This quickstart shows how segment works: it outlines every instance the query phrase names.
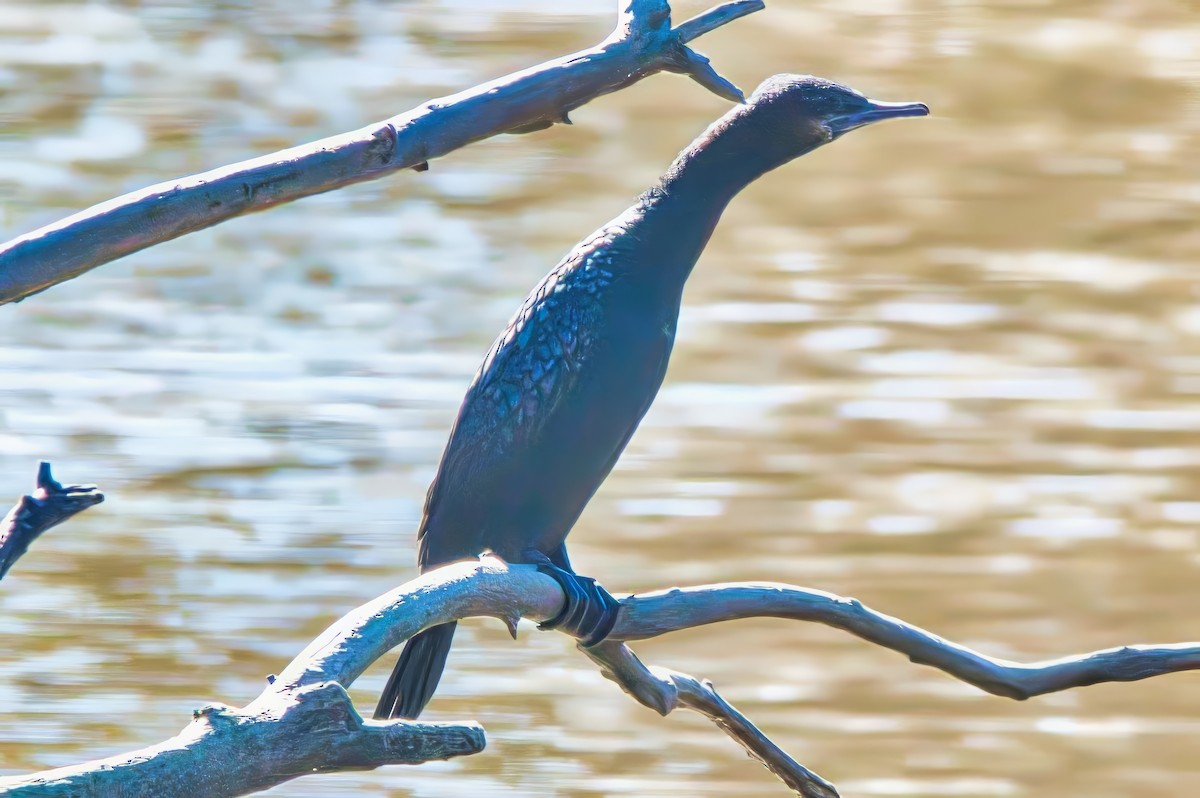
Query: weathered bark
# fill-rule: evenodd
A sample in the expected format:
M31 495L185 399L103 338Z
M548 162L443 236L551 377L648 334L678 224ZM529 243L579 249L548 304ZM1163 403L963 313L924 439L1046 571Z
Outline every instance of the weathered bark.
M343 691L378 658L421 629L470 616L496 616L514 630L519 617L542 621L559 613L564 597L557 583L531 566L509 565L491 555L432 571L346 614L300 653L256 700L243 709L216 706L197 711L194 721L179 735L160 745L81 765L0 780L0 794L11 796L236 796L273 786L307 772L373 768L385 764L418 762L482 750L484 733L478 726L362 720ZM993 659L868 608L857 601L822 592L769 582L694 587L626 597L610 640L584 651L633 698L664 715L681 706L705 714L798 794L810 798L835 798L835 787L791 758L718 694L709 683L681 673L644 666L624 643L725 620L765 616L818 622L846 630L995 693L1016 698L1107 681L1127 681L1200 668L1200 644L1126 647L1031 665Z
M278 692L270 688L244 709L212 704L194 711L192 722L178 735L159 744L109 758L0 781L0 795L34 798L151 798L235 796L257 792L313 772L368 770L391 764L412 764L480 752L485 746L484 731L476 724L381 722L363 719L340 684L326 682Z
M618 0L618 24L612 35L594 47L486 83L450 96L432 100L410 111L354 131L196 175L162 183L118 197L0 245L0 304L17 301L110 261L234 217L407 169L425 171L429 161L469 144L498 134L531 132L569 121L568 112L596 98L629 86L661 70L685 74L723 98L740 102L742 92L715 72L707 60L687 46L688 42L725 24L764 7L762 0L738 0L716 7L672 29L668 0Z

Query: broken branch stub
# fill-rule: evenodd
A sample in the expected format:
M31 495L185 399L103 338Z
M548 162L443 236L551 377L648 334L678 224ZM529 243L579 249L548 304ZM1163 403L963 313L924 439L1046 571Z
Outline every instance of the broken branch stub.
M13 565L28 549L31 544L43 533L86 509L102 502L105 498L95 485L62 485L53 478L50 463L44 461L39 464L35 491L21 498L0 523L0 579L4 578Z

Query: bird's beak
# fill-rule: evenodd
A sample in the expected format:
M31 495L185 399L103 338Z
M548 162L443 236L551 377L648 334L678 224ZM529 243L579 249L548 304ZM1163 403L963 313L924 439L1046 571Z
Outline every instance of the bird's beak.
M887 102L868 100L867 107L842 115L828 118L825 123L830 132L835 138L851 130L880 121L893 118L927 116L931 112L926 104L917 102Z

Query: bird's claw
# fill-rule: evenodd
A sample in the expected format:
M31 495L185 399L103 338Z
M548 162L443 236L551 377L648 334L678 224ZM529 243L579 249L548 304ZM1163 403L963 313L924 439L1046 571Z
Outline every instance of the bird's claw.
M557 566L543 555L534 563L539 571L555 579L563 590L566 598L562 612L539 625L539 629L546 630L559 629L579 639L583 646L591 647L604 640L615 626L620 603L592 578L580 576Z

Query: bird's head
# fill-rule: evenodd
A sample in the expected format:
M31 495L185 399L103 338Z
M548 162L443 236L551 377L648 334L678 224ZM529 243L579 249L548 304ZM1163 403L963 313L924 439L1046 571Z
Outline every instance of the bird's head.
M804 75L779 74L765 80L746 101L746 110L750 115L763 117L775 136L795 136L798 144L819 145L835 139L852 130L883 120L904 117L927 116L930 112L927 105L917 102L884 102L873 100L856 90L822 78Z
M882 102L870 99L854 89L820 78L804 75L779 74L765 80L743 104L736 106L715 122L679 155L663 177L662 185L665 190L674 190L689 179L701 190L709 190L716 186L739 188L763 174L838 138L851 130L887 119L929 115L926 104L914 102Z

